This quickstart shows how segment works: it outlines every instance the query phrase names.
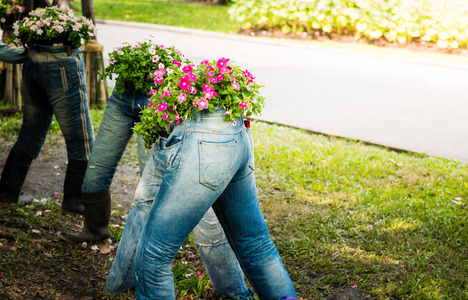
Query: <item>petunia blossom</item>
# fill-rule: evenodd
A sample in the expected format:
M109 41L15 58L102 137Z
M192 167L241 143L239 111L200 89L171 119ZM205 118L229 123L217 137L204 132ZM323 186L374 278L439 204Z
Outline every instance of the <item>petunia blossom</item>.
M187 97L185 93L180 93L180 95L178 97L179 102L182 103L186 101L187 99Z
M158 106L158 110L161 112L165 111L167 108L167 104L165 103L160 103Z
M200 109L200 110L207 109L208 107L208 101L206 99L202 98L197 102L196 102Z
M230 60L230 59L222 57L223 58L220 58L217 62L216 66L220 69L224 69L227 65Z
M243 109L247 109L248 107L248 101L241 101L241 103L239 103L239 106Z
M193 69L194 68L190 65L187 65L183 67L182 70L184 73L192 73Z
M187 78L183 77L184 78L180 78L179 83L179 88L183 90L188 90L190 86L190 82Z

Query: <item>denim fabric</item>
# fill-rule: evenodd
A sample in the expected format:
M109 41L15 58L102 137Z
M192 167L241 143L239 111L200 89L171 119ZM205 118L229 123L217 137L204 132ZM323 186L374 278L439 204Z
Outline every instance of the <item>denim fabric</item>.
M20 48L16 47L12 47L3 43L3 42L0 38L0 61L6 62L9 63L20 63L22 62L25 55L25 49Z
M24 103L23 112L23 122L18 139L12 149L18 153L26 155L34 159L40 152L51 124L53 114L56 118L66 141L68 160L85 161L89 159L91 147L94 141L93 127L90 117L86 93L85 74L83 55L78 49L71 49L66 46L39 46L34 50L28 49L27 54L23 62L23 85L22 89Z
M132 128L135 122L139 122L140 118L140 111L146 107L148 103L149 95L138 90L131 84L126 84L125 90L122 94L118 93L114 90L107 103L101 124L95 141L82 187L82 191L86 193L95 193L107 190L111 184L118 164L122 157L128 143L133 134Z
M280 299L284 296L296 296L294 286L269 235L267 227L259 207L254 172L253 140L250 131L243 125L243 121L240 117L236 126L224 121L224 110L218 108L216 114L205 111L197 113L194 119L187 120L176 126L166 142L155 153L165 152L167 162L158 173L162 180L143 176L140 184L149 184L153 181L160 181L159 191L149 213L138 244L135 259L135 283L137 299L175 299L173 276L171 269L171 263L179 248L207 211L212 206L243 269L260 299Z
M145 148L143 138L138 138L140 166L144 165L151 154L151 159L147 162L135 194L135 200L130 210L114 261L105 285L106 290L113 293L121 293L135 286L133 265L139 237L144 226L150 209L158 192L167 167L167 151L163 150L167 139L161 138L156 142L159 146L154 152ZM210 208L195 230L196 245L206 267L207 272L212 282L213 289L216 294L225 296L230 299L254 299L254 293L245 286L243 274L236 257L227 241L219 222Z

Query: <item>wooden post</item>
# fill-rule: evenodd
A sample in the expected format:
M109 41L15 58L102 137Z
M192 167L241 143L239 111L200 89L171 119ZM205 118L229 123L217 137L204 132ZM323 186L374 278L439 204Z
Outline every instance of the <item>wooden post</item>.
M99 73L104 73L103 46L97 42L97 36L92 42L85 47L84 51L87 87L87 94L90 105L94 104L102 108L107 103L108 95L107 80L99 80ZM82 12L84 16L90 19L95 23L94 9L93 0L82 0Z
M21 87L22 74L21 71L21 64L16 64L0 63L0 70L2 81L1 83L3 91L0 96L0 103L9 107L14 107L18 110L21 110L22 106ZM2 35L2 40L5 41L8 34L9 34L9 30L5 29Z

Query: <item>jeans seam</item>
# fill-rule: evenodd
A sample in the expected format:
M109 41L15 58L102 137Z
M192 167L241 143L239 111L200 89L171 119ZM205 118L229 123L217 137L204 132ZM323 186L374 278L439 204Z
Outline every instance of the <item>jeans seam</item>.
M79 85L78 90L79 88L80 100L80 115L82 122L82 132L84 140L83 142L84 144L86 159L89 160L91 151L89 143L90 137L89 139L87 128L87 123L85 111L84 102L86 96L84 94L82 82L83 82L83 78L81 72L80 64L80 60L73 56L75 60L76 66L76 72L78 76L80 84Z

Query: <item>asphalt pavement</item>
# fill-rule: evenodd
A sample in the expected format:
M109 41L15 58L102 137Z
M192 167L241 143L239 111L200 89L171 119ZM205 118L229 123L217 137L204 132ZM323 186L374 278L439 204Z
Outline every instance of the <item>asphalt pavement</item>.
M205 59L211 60L226 57L253 73L257 82L265 86L261 91L266 98L266 106L259 120L291 126L329 135L350 138L388 147L468 162L468 66L324 48L282 40L275 40L231 34L224 34L174 27L148 24L98 20L98 41L104 45L104 56L122 43L142 41L152 35L158 43L178 48L187 57L199 62Z

